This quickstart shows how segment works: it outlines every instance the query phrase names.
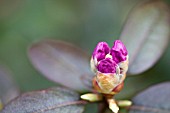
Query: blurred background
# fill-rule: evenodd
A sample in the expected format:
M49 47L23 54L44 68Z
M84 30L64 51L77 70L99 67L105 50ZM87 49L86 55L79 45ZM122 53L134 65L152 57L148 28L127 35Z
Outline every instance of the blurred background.
M129 12L140 0L74 0L0 0L0 64L4 65L11 70L12 76L15 81L18 85L22 92L43 89L53 86L56 86L57 84L49 81L38 72L34 69L28 58L27 53L27 49L29 48L30 44L39 40L50 38L62 40L73 43L86 51L90 54L93 50L96 44L100 41L106 41L111 45L115 39L118 39L121 32L121 30ZM138 76L128 77L125 82L125 88L116 98L126 99L130 98L140 91L146 88L151 85L165 81L170 80L170 68L169 70L170 62L170 46L169 46L162 58L158 62L153 68L146 72ZM170 0L168 0L165 2L170 3Z

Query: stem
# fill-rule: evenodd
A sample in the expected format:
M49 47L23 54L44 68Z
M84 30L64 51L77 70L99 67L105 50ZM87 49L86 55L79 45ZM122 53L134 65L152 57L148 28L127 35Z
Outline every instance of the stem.
M98 113L104 113L106 111L107 107L107 103L105 102L101 103L99 103L98 108Z

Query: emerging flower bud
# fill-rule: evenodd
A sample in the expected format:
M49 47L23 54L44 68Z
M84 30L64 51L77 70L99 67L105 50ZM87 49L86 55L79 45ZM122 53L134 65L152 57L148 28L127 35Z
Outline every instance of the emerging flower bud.
M97 61L99 61L105 58L106 55L110 52L110 48L106 42L99 42L96 47L93 53L93 58L95 62L96 65Z
M116 40L114 43L114 45L111 49L106 42L99 42L94 50L91 60L91 69L93 70L96 75L93 80L93 85L95 89L99 92L106 94L115 94L119 92L123 87L123 82L126 76L126 74L128 67L128 53L126 48L124 45L120 40Z
M100 61L99 62L97 66L98 71L102 73L116 73L116 65L117 65L115 61L112 60L114 59L109 58L105 58L107 59L104 59Z
M111 55L113 56L113 60L117 63L119 63L126 60L127 58L127 53L128 55L126 47L124 45L120 40L116 40L114 43L114 45L111 50Z

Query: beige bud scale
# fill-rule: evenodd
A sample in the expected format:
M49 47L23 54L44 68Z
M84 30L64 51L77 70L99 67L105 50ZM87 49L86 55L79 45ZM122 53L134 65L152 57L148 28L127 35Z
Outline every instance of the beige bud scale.
M81 94L81 99L86 100L90 102L96 102L101 101L105 98L102 97L105 97L109 105L109 107L114 113L118 113L119 109L119 107L124 107L131 106L132 104L132 102L128 100L121 100L117 101L113 98L115 94L119 93L122 89L124 85L124 81L126 77L126 73L128 69L128 58L127 56L127 60L119 63L118 66L117 68L116 66L116 73L102 73L98 71L97 70L95 67L96 64L95 63L93 60L93 57L91 60L91 67L92 71L96 73L96 76L93 78L92 83L94 87L94 89L98 92L102 94L100 94L90 93L82 95ZM109 55L105 57L112 57Z
M127 61L125 61L118 63L117 67L116 68L116 73L102 73L98 71L97 71L96 67L97 63L95 59L95 62L92 57L91 60L91 68L94 73L96 73L96 76L94 77L92 82L95 90L101 93L105 94L109 94L113 95L119 93L121 89L119 87L119 91L117 93L114 89L120 85L121 84L122 86L122 81L123 83L126 77L126 73L128 69L128 55L126 60ZM110 55L106 55L107 58L112 58L112 56ZM120 87L123 88L123 86Z

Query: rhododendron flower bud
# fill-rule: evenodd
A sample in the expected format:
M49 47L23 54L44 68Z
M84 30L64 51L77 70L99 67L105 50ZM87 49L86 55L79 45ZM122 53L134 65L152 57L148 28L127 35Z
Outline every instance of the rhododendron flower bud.
M93 80L93 85L95 89L99 92L106 94L115 94L119 92L122 88L123 86L123 82L126 76L126 74L128 67L128 53L126 48L123 43L119 40L116 40L112 48L110 48L106 42L99 42L94 50L94 51L91 58L91 68L94 72L96 75Z
M115 61L112 60L114 59L109 58L105 58L107 59L104 59L100 61L99 62L97 66L98 71L102 73L116 73L116 67L117 65Z
M111 54L113 58L114 61L118 63L119 67L121 68L121 72L122 74L126 74L126 73L128 69L128 54L127 50L125 46L120 40L116 40L114 43L114 45L111 49Z
M124 45L120 40L116 40L114 43L114 45L111 49L111 51L110 51L114 61L117 63L119 63L123 61L126 61L127 57L127 53L128 55L126 47Z
M110 48L106 42L102 42L98 43L98 44L95 49L93 53L93 59L95 59L95 62L96 60L99 61L105 58L106 55L110 52Z
M99 61L105 58L106 55L110 52L110 48L106 42L99 42L93 52L91 60L91 67L92 71L96 72L94 71L96 71L96 67L98 62Z

